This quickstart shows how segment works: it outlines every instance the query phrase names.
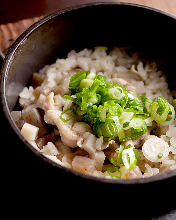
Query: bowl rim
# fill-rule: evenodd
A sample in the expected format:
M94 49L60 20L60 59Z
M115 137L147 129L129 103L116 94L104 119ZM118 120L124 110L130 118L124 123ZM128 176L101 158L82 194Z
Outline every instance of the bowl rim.
M27 38L30 35L37 29L41 26L50 21L50 20L73 11L80 10L86 7L92 7L105 5L113 6L111 5L122 6L126 6L145 9L148 11L157 12L155 13L161 14L176 20L176 16L167 12L154 8L147 6L134 3L122 2L93 2L91 3L81 4L73 6L57 11L46 16L37 22L32 25L16 39L16 41L8 49L2 66L1 73L1 93L0 95L2 108L4 115L10 125L18 137L20 141L30 149L37 156L41 158L45 161L51 165L60 169L75 176L97 182L112 184L124 185L147 184L152 182L156 182L171 178L176 176L176 170L174 170L160 174L151 177L132 179L120 179L104 178L82 173L78 171L63 166L59 164L48 158L40 152L33 147L23 136L13 120L9 110L7 103L5 87L6 89L6 80L8 75L8 71L11 64L11 62L16 51L23 43Z

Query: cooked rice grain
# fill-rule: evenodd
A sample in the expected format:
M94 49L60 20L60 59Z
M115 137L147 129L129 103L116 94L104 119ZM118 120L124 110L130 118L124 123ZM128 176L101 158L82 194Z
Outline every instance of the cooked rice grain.
M161 71L157 69L156 63L152 62L143 62L136 53L129 55L124 48L114 48L108 55L104 47L95 50L85 49L79 52L73 50L69 52L66 59L57 59L55 63L49 66L46 66L41 70L33 75L33 86L25 87L19 95L19 103L23 109L22 112L12 112L12 116L26 139L38 150L52 160L64 166L75 169L82 172L100 177L113 178L107 175L106 169L107 165L107 158L114 155L115 150L120 146L114 141L104 142L103 137L97 138L91 130L90 126L82 122L77 122L75 118L68 122L64 123L60 120L59 116L62 110L70 107L73 103L61 97L68 92L69 80L72 75L79 71L92 71L97 74L101 74L106 76L108 81L118 82L126 87L128 92L134 90L139 95L144 95L152 99L159 96L163 96L171 103L173 99L169 90L168 85ZM153 129L148 130L146 135L130 141L131 145L136 147L141 155L138 166L133 170L129 172L122 169L122 177L127 179L131 178L148 177L176 168L176 123L175 121L169 126L155 128L156 141L158 140L168 146L168 151L166 156L160 161L152 159L147 155L143 155L142 146L146 146L149 142L148 140L153 137L150 134ZM48 129L48 134L44 133L42 137L38 137L38 133L41 134L40 129L45 129L45 124L51 124L57 127L52 132ZM39 116L37 108L44 112L44 119ZM152 125L152 121L147 121L148 125ZM155 149L155 144L152 145Z

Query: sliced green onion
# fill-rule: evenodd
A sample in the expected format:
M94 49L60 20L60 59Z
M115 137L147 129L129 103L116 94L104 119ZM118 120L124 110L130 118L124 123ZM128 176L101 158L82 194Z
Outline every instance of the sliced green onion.
M86 113L84 116L85 121L87 122L96 121L97 116L98 112L98 107L95 105L91 105L93 106L90 106L86 109L88 110L83 112Z
M164 154L160 153L157 155L158 159L160 159L164 156L162 155Z
M134 114L134 112L124 112L126 111L122 112L122 113L119 119L120 123L122 124L126 122L131 120Z
M87 79L92 79L92 81L95 77L97 75L93 72L90 72L87 76Z
M80 83L80 89L86 88L92 85L93 84L93 80L89 79L83 79Z
M122 158L124 165L127 170L131 170L134 169L135 165L136 165L135 162L136 164L136 159L135 154L133 150L133 147L126 149L123 150L122 154Z
M175 98L172 102L172 104L175 110L176 110L176 100Z
M76 109L76 114L79 116L81 116L85 114L86 112L87 111L81 110L81 109L78 105Z
M121 177L121 170L120 172L119 168L112 166L111 166L107 168L107 171L108 175L114 178L120 179Z
M75 98L70 95L64 95L63 97L66 99L76 103L76 98Z
M165 121L166 121L169 111L169 105L167 101L162 97L158 97L155 101L154 100L151 106L151 116L153 119L154 120L159 124Z
M119 121L119 120L118 116L111 116L109 119L113 121L115 123L117 130L117 134L119 138L120 141L122 139L125 138L125 133L123 128Z
M152 101L152 100L143 95L143 96L138 97L134 91L128 93L124 87L117 83L106 82L106 76L87 71L83 71L77 73L71 77L69 85L70 93L63 97L72 101L73 107L73 113L78 115L79 120L89 123L92 127L97 137L103 136L104 141L107 141L115 139L120 142L122 142L136 138L146 133L147 129L147 126L152 126L152 121L154 121L161 126L169 125L175 118L175 112L174 107L167 102L166 99L160 96ZM67 121L71 119L64 119L62 116L71 109L67 109L61 113L60 117L62 121ZM173 100L173 104L176 108L176 100Z
M136 129L132 127L130 129L126 130L124 130L124 136L119 138L120 142L125 142L125 141L133 139L138 137L141 136L146 133L147 129L147 125L145 121L143 121L143 126L142 126L137 129Z
M86 76L91 72L87 71L81 71L83 72L79 72L73 75L70 79L69 85L69 89L72 91L77 91L79 89L80 83L82 80L86 78Z
M138 152L129 144L127 147L125 147L122 145L120 145L119 149L116 150L116 151L118 154L117 158L115 161L112 157L110 160L110 161L114 166L115 168L124 167L125 167L126 170L130 170L134 169L140 156Z
M141 157L137 150L134 148L133 149L133 150L135 154L136 160L136 164L137 162L137 160Z
M123 125L124 130L130 129L129 128L130 122L134 114L134 112L122 112L122 113L119 119L120 124Z
M140 99L139 99L134 91L131 91L133 92L128 93L128 102L126 104L125 109L129 111L132 111L133 110L136 115L143 115L145 114L143 105Z
M165 111L167 107L168 103L166 102L167 101L162 98L164 97L158 97L157 100L158 105L158 109L157 109L156 113L161 116Z
M130 122L125 122L124 124L123 122L123 127L124 129L128 129L129 127Z
M96 95L94 94L89 100L90 105L94 104L98 102L98 99Z
M120 148L115 152L118 152L117 163L116 165L119 166L123 166L122 154L125 147L122 145L120 145Z
M60 118L62 122L67 122L72 119L73 116L71 116L71 117L66 119L62 117L65 113L71 111L71 113L74 113L74 109L72 108L68 108L66 109L61 113Z
M103 85L106 83L106 77L102 75L96 75L94 79L97 80L98 80L102 83L100 84Z
M143 119L139 118L133 118L130 122L129 127L133 127L135 129L141 129L144 125L145 121Z
M151 108L152 100L148 98L145 97L145 96L141 96L139 97L143 104L145 108L144 107L144 111L149 112L151 112Z
M165 121L159 124L162 126L166 126L170 124L174 121L175 117L175 111L173 106L169 104L169 109L170 109L167 117L166 121Z
M101 122L105 122L106 118L106 114L107 110L106 108L100 105L98 108L98 110L100 113L99 114L100 116L99 117Z
M170 148L167 142L156 136L153 136L147 140L143 145L142 148L142 152L145 158L150 161L155 163L156 162L160 162L168 157L170 150Z
M127 93L125 88L119 84L115 83L111 84L113 85L109 84L110 86L110 88L108 90L108 99L112 99L117 100L120 105L123 106L127 103Z
M101 85L101 81L99 80L94 80L94 81L91 87L90 86L90 91L91 93L95 93L100 85Z
M123 98L123 94L120 90L119 92L119 89L114 87L115 88L110 88L108 92L109 92L110 97L113 99L118 99L118 100Z
M99 102L99 94L97 94L93 92L90 91L92 86L88 88L84 88L80 94L81 98L81 105L80 103L81 110L83 110L87 111L88 106L90 106L94 104Z
M115 123L114 123L110 120L106 120L105 122L97 123L95 123L93 128L97 136L99 137L103 136L104 140L104 141L108 141L114 139L117 135L118 129Z

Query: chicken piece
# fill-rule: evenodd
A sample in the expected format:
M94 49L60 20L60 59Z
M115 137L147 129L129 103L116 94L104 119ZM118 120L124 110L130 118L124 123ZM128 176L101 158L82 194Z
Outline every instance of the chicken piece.
M89 158L81 156L75 156L72 162L72 168L80 172L87 173L92 173L95 169L95 161Z
M62 107L64 106L65 109L70 107L72 104L73 103L69 100L64 99L62 96L58 95L55 95L55 97L53 92L50 93L46 96L42 94L41 93L37 101L36 105L37 107L42 109L46 111L49 110L58 110L62 111L63 110Z
M126 87L126 89L128 92L133 91L135 91L135 87L134 87L132 82L134 81L131 79L125 78L127 79L119 78L114 78L110 81L116 82L120 84L125 87Z
M101 171L102 171L103 164L105 159L105 155L103 151L96 151L98 152L94 152L96 153L90 158L95 160L95 164L96 170Z
M96 143L96 149L99 151L101 151L107 148L111 145L115 143L115 141L113 140L106 142L103 141L103 136L99 137L101 138L97 138Z
M96 143L96 149L100 151L105 149L103 145L103 136L99 137L101 138L97 138Z
M36 108L41 108L39 109L45 110L45 104L46 96L42 94L40 94L37 100L36 104Z
M54 98L54 102L58 109L58 110L62 111L62 108L64 104L64 100L62 96L58 94L59 95L55 95ZM68 101L69 101L69 100L68 99Z
M84 122L77 122L77 124L76 122L72 128L73 131L78 134L82 134L86 132L90 132L91 130L90 126L86 123Z
M56 141L55 144L60 153L63 155L67 154L71 154L71 150L68 146L64 145L60 140L58 141Z
M62 142L67 146L72 147L77 147L77 145L78 135L74 132L71 130L71 126L68 125L71 125L67 122L62 122L60 119L61 111L57 110L48 110L45 115L44 118L46 122L46 123L56 125L58 128L61 138Z
M121 84L121 85L126 87L129 83L128 81L122 78L117 78L116 81L117 83Z
M55 106L54 97L54 93L52 92L50 93L46 96L45 105L45 109L48 110L53 110L58 109L56 105Z
M79 138L77 144L78 146L86 151L91 155L94 155L96 151L96 136L88 132L87 132L83 134L82 137Z
M129 144L134 147L137 148L143 147L142 146L147 139L148 139L150 135L148 135L144 134L144 135L138 137L132 140L129 140L123 143L124 146L128 146Z

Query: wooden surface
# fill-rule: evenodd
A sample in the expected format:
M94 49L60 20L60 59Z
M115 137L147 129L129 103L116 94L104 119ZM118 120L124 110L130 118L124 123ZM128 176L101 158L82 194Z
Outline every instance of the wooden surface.
M11 45L19 35L31 25L41 19L41 17L34 17L36 18L29 19L25 19L18 22L5 24L0 25L0 50L3 51Z
M158 8L159 9L167 12L176 15L176 0L121 0L121 2L127 2L141 4L156 8Z
M102 2L103 1L118 1L120 0L4 0L0 0L0 24L3 24L11 22L15 22L22 19L30 18L48 14L60 9L74 5L79 4L98 1ZM121 0L120 1L127 2L132 2L140 4L146 5L164 10L170 13L176 14L176 0Z
M1 0L0 9L0 50L4 51L7 47L8 48L19 35L32 24L40 19L41 17L51 13L57 10L71 6L77 4L92 2L98 1L102 2L103 0L46 0L39 0L35 1L29 0ZM146 5L149 6L160 9L173 14L176 15L176 0L121 0L121 2L128 2ZM113 1L111 0L104 0L106 1ZM34 16L38 16L35 19ZM113 0L116 1L118 0Z

